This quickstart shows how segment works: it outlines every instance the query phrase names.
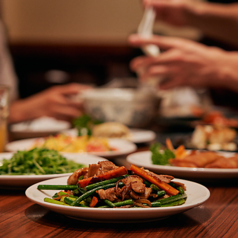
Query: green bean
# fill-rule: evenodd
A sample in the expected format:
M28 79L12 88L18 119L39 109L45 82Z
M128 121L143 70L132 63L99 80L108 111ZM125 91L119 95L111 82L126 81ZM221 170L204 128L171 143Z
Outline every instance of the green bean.
M181 199L183 199L187 197L188 196L184 193L185 194L180 194L168 197L168 198L161 199L151 203L152 205L152 207L160 207L165 204L171 203Z
M180 186L176 188L178 189L176 190L180 190L179 191L180 194L184 194L184 189Z
M88 191L97 187L100 186L116 182L119 180L120 180L128 176L129 175L124 175L116 178L114 178L107 180L102 181L88 185L84 188Z
M70 205L77 199L69 197L65 197L64 200L65 203L69 205ZM87 207L89 206L85 205L85 203L80 203L79 206L82 207Z
M44 201L50 203L61 205L65 205L68 206L66 203L59 201L49 198L45 197L47 198L44 198Z
M145 180L142 182L148 187L150 187L151 183L149 181Z
M71 205L74 206L78 206L79 203L83 200L92 195L98 190L103 189L107 189L115 186L117 184L115 183L110 183L112 184L108 184L101 186L95 188L90 190L87 192L83 194L74 201Z
M105 199L104 202L110 207L115 207L115 204L110 201L111 200Z
M115 206L113 207L119 207L127 205L133 205L133 200L131 199L127 199L129 200L119 201L121 202L111 203ZM107 205L102 206L98 207L99 208L108 208L111 206Z
M131 199L127 199L129 200L126 200L114 203L115 206L118 207L128 205L133 205L133 200Z
M157 186L155 184L151 184L150 187L152 190L156 191L160 191L161 189Z
M38 185L38 187L36 187L40 190L72 190L77 189L77 185L45 185L41 184L43 185Z
M184 204L186 200L185 199L181 199L170 203L168 203L161 205L161 207L165 207L176 206Z
M65 196L73 198L77 198L77 196L74 196L65 192L60 192L59 191L58 196Z
M163 190L161 190L157 192L158 197L162 197L167 193Z

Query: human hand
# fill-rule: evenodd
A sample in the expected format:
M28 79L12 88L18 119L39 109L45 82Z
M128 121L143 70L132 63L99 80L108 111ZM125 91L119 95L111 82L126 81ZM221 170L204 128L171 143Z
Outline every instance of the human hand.
M140 76L140 80L145 80L156 77L165 79L160 84L160 89L169 89L180 86L189 86L197 88L202 87L226 87L238 91L238 71L237 67L238 53L230 53L214 47L209 47L189 40L173 37L152 36L149 40L136 35L131 35L129 38L129 43L133 46L140 47L149 44L154 44L158 46L162 49L162 53L156 57L141 56L132 60L130 65L132 70L136 72L141 72Z
M167 23L177 27L184 26L189 24L187 13L191 11L189 10L196 4L194 1L188 0L143 0L143 3L144 7L148 7L152 6L156 12L156 18Z
M72 84L56 86L52 87L30 97L25 99L20 100L15 102L11 105L10 110L9 122L11 123L21 121L34 119L42 116L46 116L53 117L60 120L71 121L75 118L81 115L83 111L83 102L81 101L72 100L72 97L77 95L82 91L90 89L89 86L73 83Z

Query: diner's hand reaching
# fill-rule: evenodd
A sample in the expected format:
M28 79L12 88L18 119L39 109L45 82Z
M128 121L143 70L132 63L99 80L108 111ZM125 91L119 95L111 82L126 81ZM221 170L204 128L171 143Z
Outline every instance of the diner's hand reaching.
M79 101L72 100L72 97L79 94L81 92L91 88L88 86L75 83L72 83L67 85L54 86L39 93L24 99L21 99L11 103L10 108L9 123L14 123L22 121L31 120L39 117L46 116L53 117L60 120L72 121L76 117L80 116L83 111L83 102Z
M140 72L140 80L146 80L152 77L156 77L165 79L160 84L160 89L170 89L179 86L189 86L197 88L202 87L221 87L230 89L238 92L238 67L237 69L238 56L238 52L228 52L215 47L209 47L196 42L185 39L175 37L155 36L148 39L141 37L138 35L131 35L129 38L129 42L132 46L139 47L149 44L156 44L162 51L162 53L156 57L141 56L134 58L131 62L131 69L136 72Z
M182 27L187 26L195 28L202 32L202 34L206 36L223 42L238 47L238 34L237 27L238 17L237 13L238 7L238 3L230 3L224 4L205 1L183 0L143 0L144 7L153 7L156 13L156 19L176 27ZM227 1L223 1L224 3Z

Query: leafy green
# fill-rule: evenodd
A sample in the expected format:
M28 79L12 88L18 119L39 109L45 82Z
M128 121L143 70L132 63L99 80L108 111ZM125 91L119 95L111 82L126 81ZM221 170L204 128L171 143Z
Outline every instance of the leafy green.
M78 130L78 136L89 135L89 136L92 135L92 127L95 125L102 123L102 121L91 118L89 115L84 114L84 115L81 116L75 119L73 122L74 127Z
M169 159L174 158L175 158L175 154L170 150L166 148L167 149L162 150L161 148L161 144L159 143L155 143L151 145L150 150L152 153L151 159L153 164L158 165L168 165L169 163Z
M64 157L57 151L44 148L35 148L29 151L19 151L14 154L11 159L3 159L2 164L0 167L0 175L19 175L34 174L38 175L47 174L57 174L73 172L79 168L86 167L82 164L79 164L73 161L68 160Z

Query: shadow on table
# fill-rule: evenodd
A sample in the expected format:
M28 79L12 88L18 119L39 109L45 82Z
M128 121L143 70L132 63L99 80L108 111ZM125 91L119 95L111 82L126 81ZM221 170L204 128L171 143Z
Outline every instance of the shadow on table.
M125 221L125 223L114 223L94 222L96 221L89 222L73 219L63 215L51 211L36 204L31 206L25 210L25 214L27 218L34 222L45 226L54 227L58 227L58 229L67 230L73 230L83 232L90 232L103 233L107 232L114 233L141 233L145 232L148 233L159 232L157 231L163 232L177 230L190 229L194 230L194 227L198 228L206 232L206 228L204 224L210 219L211 215L209 210L204 206L200 206L192 209L183 213L172 216L167 218L154 221L143 222L139 223L138 222L132 223Z

